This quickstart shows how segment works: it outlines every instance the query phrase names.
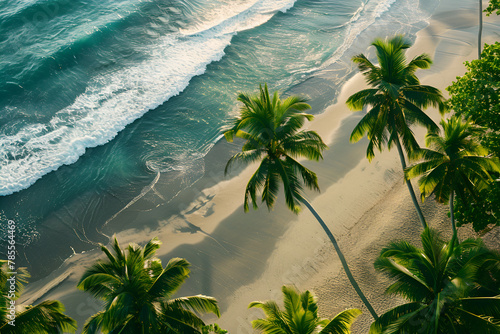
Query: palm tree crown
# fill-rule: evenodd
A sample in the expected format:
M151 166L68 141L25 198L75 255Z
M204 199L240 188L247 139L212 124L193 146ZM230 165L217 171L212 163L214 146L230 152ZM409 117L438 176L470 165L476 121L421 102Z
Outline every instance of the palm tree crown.
M180 287L189 275L189 264L185 259L177 258L171 259L164 269L160 259L153 256L162 243L155 237L142 248L134 244L129 244L126 250L122 250L115 237L112 247L114 254L105 246L100 247L106 255L107 261L101 260L86 270L78 285L80 289L88 292L104 302L104 310L91 317L85 324L83 333L120 333L124 334L149 333L200 333L204 322L193 312L211 312L219 316L219 311L216 299L200 295L169 299Z
M360 70L372 88L365 89L350 96L347 101L348 106L354 110L360 110L369 105L370 109L354 129L351 135L351 141L356 142L367 135L369 142L367 150L367 157L372 160L375 148L381 150L386 145L390 148L397 143L399 135L401 137L403 145L410 154L418 145L410 128L411 124L418 124L424 126L429 130L436 131L438 126L421 110L430 106L438 107L441 112L445 110L442 93L432 86L421 85L415 73L417 69L428 69L432 62L428 55L424 54L415 57L407 65L404 51L412 45L401 36L396 36L386 41L377 38L372 44L376 49L379 66L374 65L364 54L353 57L353 62L357 63Z
M330 320L318 317L318 307L316 297L308 291L300 293L294 288L290 286L283 286L282 290L284 297L284 304L285 310L281 310L275 301L257 302L252 302L248 308L260 308L266 313L267 319L259 319L252 321L253 327L266 334L339 334L350 333L350 327L354 321L362 312L357 309L351 309L343 311Z
M386 293L403 297L408 303L395 307L384 314L371 325L370 333L468 333L473 334L500 333L500 283L498 276L500 269L500 255L487 249L480 239L470 239L458 244L454 236L450 242L444 242L435 231L428 228L421 235L423 249L415 247L404 241L394 242L384 248L375 263L375 268L396 281L387 288Z
M63 304L56 300L46 300L34 306L16 305L15 315L13 318L10 312L11 301L19 298L29 275L27 271L23 268L16 269L17 274L10 274L7 268L7 261L0 259L0 333L5 334L24 334L28 333L32 334L61 333L75 333L77 328L76 321L64 314L65 309ZM14 281L14 296L11 296L11 280Z
M409 179L422 175L418 182L422 196L422 200L433 193L437 201L441 203L449 202L452 228L456 234L456 225L454 217L454 193L464 200L466 192L474 196L476 192L487 185L492 179L488 172L500 172L500 163L498 158L488 156L488 151L473 138L477 133L485 130L468 121L464 121L458 116L454 115L448 120L442 120L443 136L436 133L428 133L426 137L426 144L430 149L420 149L414 153L414 159L420 158L424 160L412 166L405 170L405 178Z
M410 167L404 172L408 179L422 175L419 182L422 200L433 193L439 203L448 203L450 195L453 191L461 195L466 191L473 193L476 188L486 181L492 180L488 172L499 171L498 158L488 156L488 151L478 143L474 137L479 132L485 131L469 121L464 121L458 116L454 115L449 119L440 121L443 129L443 136L437 133L428 133L426 137L426 144L430 149L420 149L415 154L415 159L425 160Z
M311 107L303 99L294 95L282 101L277 92L270 96L266 84L264 87L260 86L260 96L252 97L242 93L238 97L238 101L243 103L240 115L234 120L232 125L224 134L228 141L232 141L235 136L246 140L241 152L236 154L228 161L225 171L227 173L231 165L237 161L249 163L261 160L260 165L247 184L244 201L244 209L248 212L250 198L254 208L258 208L256 192L262 189L262 200L271 210L276 200L280 182L283 183L287 206L297 214L300 210L301 192L303 188L298 176L299 174L305 185L311 189L319 190L316 174L299 163L294 159L301 157L317 161L322 158L322 151L327 148L317 133L313 131L300 130L306 120L312 120L313 116L303 112Z

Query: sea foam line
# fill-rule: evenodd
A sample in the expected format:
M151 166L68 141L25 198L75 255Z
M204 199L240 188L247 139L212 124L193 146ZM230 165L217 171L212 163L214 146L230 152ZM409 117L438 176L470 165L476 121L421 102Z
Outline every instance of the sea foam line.
M151 50L149 59L133 67L107 75L96 77L83 94L77 97L74 103L56 114L48 124L35 124L24 127L17 134L10 136L0 136L0 195L8 195L29 187L44 175L62 166L74 163L85 153L86 149L102 145L110 141L129 124L184 90L188 85L192 77L203 74L208 64L221 59L233 36L239 31L263 24L279 11L284 11L292 7L296 0L271 1L260 0L240 14L232 16L218 25L193 36L173 35L163 37Z
M322 66L317 70L323 70L332 64L338 61L353 44L358 36L376 22L376 19L380 17L391 8L391 6L398 0L387 0L378 3L373 10L372 15L369 16L361 15L366 9L366 3L363 3L353 15L351 19L345 24L348 28L344 41L334 53L329 60L322 64Z

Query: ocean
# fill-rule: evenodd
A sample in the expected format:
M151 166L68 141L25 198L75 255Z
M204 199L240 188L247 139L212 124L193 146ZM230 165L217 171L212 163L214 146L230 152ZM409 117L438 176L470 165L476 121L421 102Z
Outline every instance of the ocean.
M168 203L181 191L206 175L205 160L208 153L221 138L223 125L238 112L237 92L254 92L262 82L285 95L298 94L308 98L315 114L334 102L340 87L357 71L349 59L359 53L374 54L368 48L374 38L403 34L414 41L416 31L424 27L439 1L428 0L141 0L3 0L0 5L0 226L0 241L6 238L6 219L16 221L21 263L29 268L35 277L46 275L71 254L96 247L96 242L105 242L112 231L103 231L104 226L125 209L142 202L141 207L152 208ZM41 260L40 253L49 260Z

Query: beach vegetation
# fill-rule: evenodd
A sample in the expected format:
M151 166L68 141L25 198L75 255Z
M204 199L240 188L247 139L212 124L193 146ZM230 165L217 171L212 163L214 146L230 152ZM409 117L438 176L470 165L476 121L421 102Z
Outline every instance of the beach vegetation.
M17 268L14 273L8 267L8 261L4 260L0 260L0 333L5 334L25 334L30 333L34 334L57 333L75 333L77 329L77 325L75 320L64 314L65 310L64 306L60 301L54 300L45 300L36 305L19 305L18 300L30 275L24 268Z
M308 130L302 130L305 121L312 121L313 115L304 112L311 108L304 99L297 96L290 96L284 100L280 99L278 92L270 96L267 85L260 86L259 94L252 96L242 93L238 97L238 101L242 103L240 114L232 122L224 134L227 140L231 142L235 136L244 140L242 151L232 156L227 163L225 170L226 175L231 167L235 162L247 164L259 162L259 165L246 186L244 198L244 210L248 212L250 200L254 209L258 208L257 192L262 192L262 202L266 204L269 210L273 208L282 184L284 192L286 204L289 209L298 214L303 203L315 217L329 238L339 257L350 282L374 318L378 316L359 287L350 270L346 260L335 238L327 226L303 194L303 184L309 189L320 191L316 174L298 162L296 158L305 158L309 160L318 161L323 158L322 152L328 147L316 132Z
M444 242L436 231L426 228L421 235L422 248L418 248L405 241L392 242L382 250L375 263L375 268L394 281L386 290L387 294L404 298L408 303L393 307L372 324L369 333L436 333L456 333L483 334L500 332L500 253L488 249L480 239L468 239L459 244L455 234L449 242Z
M447 104L455 113L487 129L486 131L478 132L475 138L494 155L500 158L500 95L498 91L500 87L500 42L489 45L485 44L481 59L465 62L466 71L464 75L457 78L447 89L450 95ZM497 181L489 183L488 187L479 191L478 196L468 196L461 198L456 198L456 210L457 224L471 224L477 232L492 226L500 225L500 181L500 175L493 173L493 178Z
M463 121L460 116L455 115L441 121L443 135L434 132L426 134L426 145L430 148L423 148L414 152L413 157L422 161L413 165L405 170L405 178L410 179L420 176L418 182L423 199L433 194L439 203L449 203L452 229L456 235L456 225L454 215L454 198L455 194L463 200L467 192L468 197L476 197L478 191L487 187L489 183L494 182L489 172L500 172L500 159L490 156L488 150L481 145L475 138L479 132L483 132L486 130L475 125L470 121Z
M229 332L226 330L222 329L219 325L215 323L215 324L206 325L201 328L201 334L226 334Z
M206 325L197 314L211 312L220 317L219 305L214 298L201 295L173 298L172 297L190 275L189 262L181 258L171 258L164 268L162 262L154 255L162 243L156 238L152 239L143 248L136 244L129 244L126 249L122 249L115 237L110 250L102 244L101 249L106 254L106 260L99 260L85 271L79 283L78 288L89 293L103 302L104 309L88 319L83 328L83 333L119 333L123 334L152 333L201 333L201 328Z
M423 126L432 132L438 131L438 127L434 122L422 109L432 106L439 108L440 112L445 112L445 106L442 94L437 88L425 85L421 85L415 73L419 69L428 69L432 62L428 55L424 54L415 57L407 64L405 52L412 44L402 36L396 36L386 40L376 39L372 44L376 49L378 65L374 65L363 53L352 58L364 76L370 88L362 90L350 96L347 101L347 105L353 110L358 111L368 108L367 112L355 127L350 137L350 142L357 142L365 136L369 139L366 154L369 161L375 156L375 149L381 151L386 145L389 150L396 145L404 171L406 167L406 160L403 150L410 156L419 146L410 127L415 124ZM406 183L416 210L423 227L427 226L426 222L414 192L411 182L407 179Z
M357 309L350 309L343 311L338 314L331 320L319 317L318 312L317 298L311 292L307 291L301 293L292 286L283 286L282 289L284 300L284 309L281 309L276 302L271 300L263 302L257 301L250 303L249 308L261 308L267 317L251 321L253 328L258 330L264 334L337 334L350 333L350 327L356 319L362 312Z
M488 16L495 12L496 10L496 14L499 15L500 15L500 0L490 0L488 7L484 10L487 14L486 15Z

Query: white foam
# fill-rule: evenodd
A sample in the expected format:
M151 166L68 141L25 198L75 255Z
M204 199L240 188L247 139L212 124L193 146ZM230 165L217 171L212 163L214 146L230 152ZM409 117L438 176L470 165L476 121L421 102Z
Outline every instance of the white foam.
M130 123L184 90L192 77L204 73L207 65L222 58L224 54L224 48L230 44L232 36L239 31L257 26L269 20L275 13L292 7L296 0L262 0L256 2L251 6L213 26L194 35L187 36L180 34L163 37L150 51L150 57L145 61L131 68L94 78L84 93L77 97L73 104L58 112L48 124L35 124L24 127L17 134L10 136L0 136L0 195L8 195L27 188L44 175L59 168L60 166L74 163L89 148L105 144L111 140Z
M345 24L348 28L343 42L332 55L330 59L323 64L320 69L324 69L339 60L352 45L358 36L376 22L377 18L380 18L384 13L388 11L397 0L387 0L376 3L378 4L371 10L371 15L360 15L367 10L367 4L363 3L353 15L349 21Z

